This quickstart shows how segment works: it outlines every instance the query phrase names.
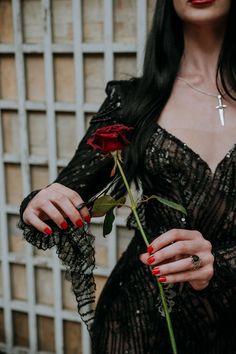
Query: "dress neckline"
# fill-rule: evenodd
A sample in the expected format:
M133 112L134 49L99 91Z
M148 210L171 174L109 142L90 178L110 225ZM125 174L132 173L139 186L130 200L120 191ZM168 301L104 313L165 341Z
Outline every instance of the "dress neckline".
M156 122L156 127L161 130L164 134L172 140L175 141L176 144L189 151L193 157L194 157L204 165L210 173L213 178L214 178L218 171L224 164L235 150L236 146L235 142L232 147L228 150L221 160L217 163L215 170L213 171L206 160L205 160L196 152L186 143L182 140L176 136L171 133L163 127Z

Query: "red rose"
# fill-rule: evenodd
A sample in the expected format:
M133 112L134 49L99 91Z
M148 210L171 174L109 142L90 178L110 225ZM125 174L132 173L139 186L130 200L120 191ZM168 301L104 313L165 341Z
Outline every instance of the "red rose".
M103 152L110 152L123 149L126 145L130 144L129 140L126 138L126 134L134 129L134 128L126 126L122 124L117 124L113 125L107 126L97 129L87 141L87 143L93 147L94 149L98 149L102 151Z

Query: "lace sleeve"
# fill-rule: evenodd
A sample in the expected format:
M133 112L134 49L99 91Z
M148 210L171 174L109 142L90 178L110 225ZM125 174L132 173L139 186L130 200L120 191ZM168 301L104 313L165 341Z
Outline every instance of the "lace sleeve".
M24 223L22 216L25 209L30 201L39 191L33 191L30 195L25 198L22 203L20 209L20 217L19 226L23 231L24 238L33 245L40 249L47 249L56 246L56 251L60 259L67 269L67 276L71 279L72 287L76 297L78 305L78 311L89 329L93 316L93 312L88 307L94 300L95 285L93 275L94 263L95 265L93 243L94 237L90 234L86 223L82 230L77 228L68 220L69 227L66 231L59 228L52 222L48 222L53 231L51 237L40 232L32 226ZM69 163L62 171L54 182L60 183L78 192L84 200L86 200L103 188L110 180L110 172L113 165L113 160L102 155L99 151L95 151L86 143L88 138L99 127L109 124L113 124L122 122L122 108L120 90L120 82L112 81L107 84L106 91L107 97L98 112L92 118L89 129L80 143L73 157Z
M67 166L63 169L54 182L59 183L78 192L85 201L95 194L107 184L111 180L110 173L112 166L112 159L103 156L103 154L98 150L94 150L87 144L87 140L98 128L108 124L114 124L122 121L122 113L120 89L120 82L112 81L107 84L106 91L107 97L97 113L92 117L89 128L79 145L73 157ZM23 222L23 214L28 204L40 190L37 190L30 193L22 202L20 208L20 219L19 226L23 231L28 230L29 227ZM47 241L44 233L42 236L42 242L34 241L35 245L40 248L45 249L53 246L52 241ZM34 229L34 238L41 237ZM52 228L57 227L53 224L51 224ZM25 232L23 236L27 236Z

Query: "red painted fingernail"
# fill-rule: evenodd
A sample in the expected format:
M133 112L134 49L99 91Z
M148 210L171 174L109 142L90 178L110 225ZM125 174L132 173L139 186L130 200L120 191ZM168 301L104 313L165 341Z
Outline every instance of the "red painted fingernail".
M48 227L47 226L44 230L44 234L45 233L49 235L53 234L52 233L52 229Z
M84 218L84 220L88 223L90 223L91 219L90 215L86 215Z
M152 248L154 247L150 245L147 249L147 253L151 254L152 253L154 249Z
M62 229L66 230L68 227L68 223L65 221L63 221L60 226L61 226Z
M147 261L149 263L147 264L151 264L155 261L155 257L153 256L152 256L150 257L149 257Z
M160 277L159 278L159 282L163 283L166 282L166 277L162 276Z
M79 218L76 222L76 225L80 228L82 228L84 224L82 220L80 219Z
M152 270L152 274L155 275L161 274L160 273L160 269L158 268L153 268Z

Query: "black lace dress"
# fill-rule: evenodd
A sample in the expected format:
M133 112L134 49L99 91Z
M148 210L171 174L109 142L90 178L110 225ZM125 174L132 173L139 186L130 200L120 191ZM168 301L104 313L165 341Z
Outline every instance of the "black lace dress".
M214 267L214 275L207 288L196 292L188 283L174 284L164 284L165 291L174 329L179 354L236 354L236 168L236 145L229 151L213 173L205 162L185 144L156 124L147 147L145 159L146 171L152 181L153 191L144 191L145 195L151 192L182 204L187 210L187 216L155 201L145 206L140 206L139 214L151 240L172 228L182 228L198 230L212 243L215 258ZM135 234L129 246L120 259L109 278L98 303L94 319L93 312L89 309L94 293L94 284L92 272L94 266L93 237L85 228L82 232L70 225L69 231L64 231L51 224L54 231L52 237L40 233L31 226L25 225L22 219L19 224L27 241L42 249L56 246L59 257L67 267L78 303L78 310L91 332L93 341L93 353L101 354L171 354L169 339L155 278L151 275L149 267L142 264L138 257L146 248L137 230L133 219L129 216L128 227L134 228ZM110 179L109 174L113 162L87 146L86 140L98 127L122 121L122 100L128 85L121 82L110 82L107 87L108 97L98 113L93 117L90 128L70 163L58 177L57 181L79 192L85 200L102 188ZM34 191L22 203L20 212L21 216L28 203L38 191Z

